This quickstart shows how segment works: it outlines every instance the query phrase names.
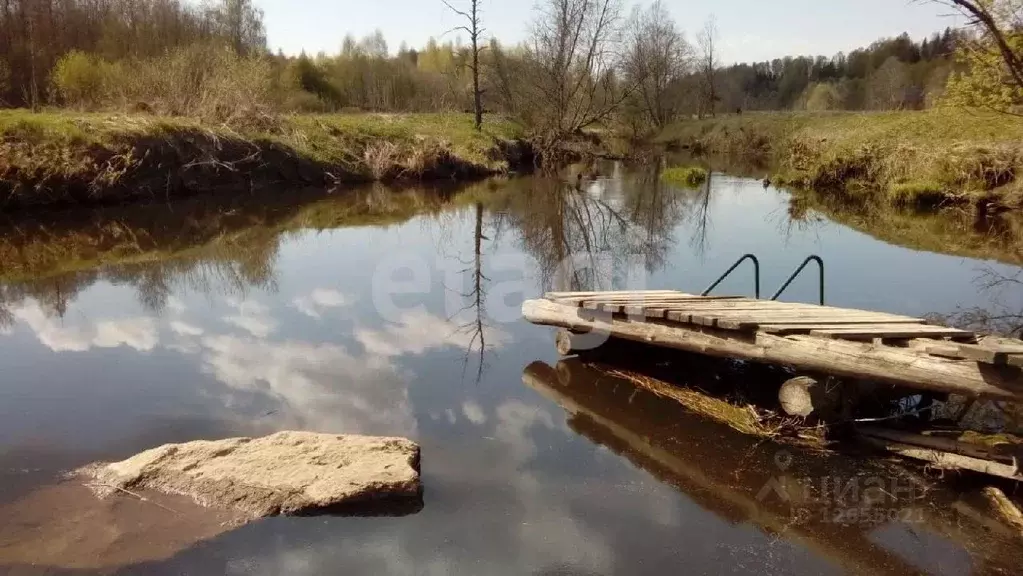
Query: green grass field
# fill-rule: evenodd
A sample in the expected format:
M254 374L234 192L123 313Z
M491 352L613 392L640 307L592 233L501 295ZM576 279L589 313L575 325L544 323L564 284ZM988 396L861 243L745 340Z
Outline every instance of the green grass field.
M1002 114L943 109L938 110L874 113L751 113L680 122L666 129L657 140L687 146L695 151L744 157L759 157L769 162L777 173L776 182L800 187L829 190L899 205L955 203L968 203L984 197L1014 208L1023 202L1023 188L1016 176L1023 166L1023 119Z

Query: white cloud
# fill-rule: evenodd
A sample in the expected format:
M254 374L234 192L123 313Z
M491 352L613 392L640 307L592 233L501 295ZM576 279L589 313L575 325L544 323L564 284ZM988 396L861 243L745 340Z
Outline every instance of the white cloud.
M178 335L196 337L204 334L204 330L201 328L182 321L171 321L170 326L171 330Z
M153 318L144 317L110 321L104 321L97 324L95 337L93 343L97 346L103 348L112 348L124 345L140 351L151 351L156 347L158 340L156 323Z
M342 346L296 342L269 342L259 339L229 335L203 337L204 369L223 383L238 391L271 396L282 405L276 419L291 420L283 423L321 432L411 435L417 426L409 403L406 384L392 364L386 359L378 357L353 356Z
M473 333L463 328L461 324L429 313L424 310L418 309L406 313L397 323L387 324L382 330L356 329L355 337L365 348L368 353L389 357L394 357L410 354L421 354L428 350L445 347L452 347L466 349L473 345ZM507 340L507 335L500 330L487 328L486 340L488 349L494 349L503 346Z
M240 302L234 299L228 299L227 303L239 312L235 315L223 317L223 321L246 331L258 338L265 338L274 332L277 327L277 322L271 317L269 308L258 302L249 300Z
M312 291L308 296L298 297L292 301L292 305L302 313L312 318L320 318L323 313L329 309L339 308L351 304L344 294L336 290L319 288Z
M158 343L157 325L154 319L149 317L139 317L100 321L94 324L79 322L77 317L58 318L48 315L36 301L31 301L11 311L13 315L32 329L39 341L52 350L58 352L67 351L84 352L94 347L109 348L127 346L139 351L152 351Z
M483 409L479 404L473 401L467 401L462 405L463 413L469 421L476 425L481 425L485 424L487 419Z

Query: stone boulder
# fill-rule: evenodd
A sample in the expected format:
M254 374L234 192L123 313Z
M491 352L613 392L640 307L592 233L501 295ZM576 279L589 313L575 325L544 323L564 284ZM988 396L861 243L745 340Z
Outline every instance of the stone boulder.
M245 438L170 444L144 452L121 462L89 465L77 473L91 479L90 485L101 498L117 492L131 493L146 489L188 496L203 506L238 510L257 517L327 513L337 509L357 509L359 513L373 513L375 508L421 501L418 445L408 439L290 432L283 432L257 439Z

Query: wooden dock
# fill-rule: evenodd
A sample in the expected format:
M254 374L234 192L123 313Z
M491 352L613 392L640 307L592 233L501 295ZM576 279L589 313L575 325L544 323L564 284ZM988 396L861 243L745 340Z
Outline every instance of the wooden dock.
M734 297L702 297L675 291L632 291L624 292L552 292L542 299L525 301L522 308L524 317L532 323L564 328L557 345L564 355L587 345L593 340L578 335L594 333L707 355L786 365L804 370L887 383L910 388L1014 401L1023 400L1023 341L982 337L972 332L932 324L923 319L879 312Z

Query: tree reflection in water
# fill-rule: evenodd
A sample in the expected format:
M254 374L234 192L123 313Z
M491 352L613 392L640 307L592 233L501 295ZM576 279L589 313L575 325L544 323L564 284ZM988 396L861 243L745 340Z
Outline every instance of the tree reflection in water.
M615 178L598 180L578 186L556 179L529 179L512 185L513 192L504 196L504 205L500 207L501 216L520 235L524 250L537 262L542 286L546 290L594 290L625 286L634 287L644 279L636 276L642 271L653 272L663 268L675 241L673 233L685 214L695 212L703 204L697 195L678 191L660 182L655 168L626 173L616 167Z

